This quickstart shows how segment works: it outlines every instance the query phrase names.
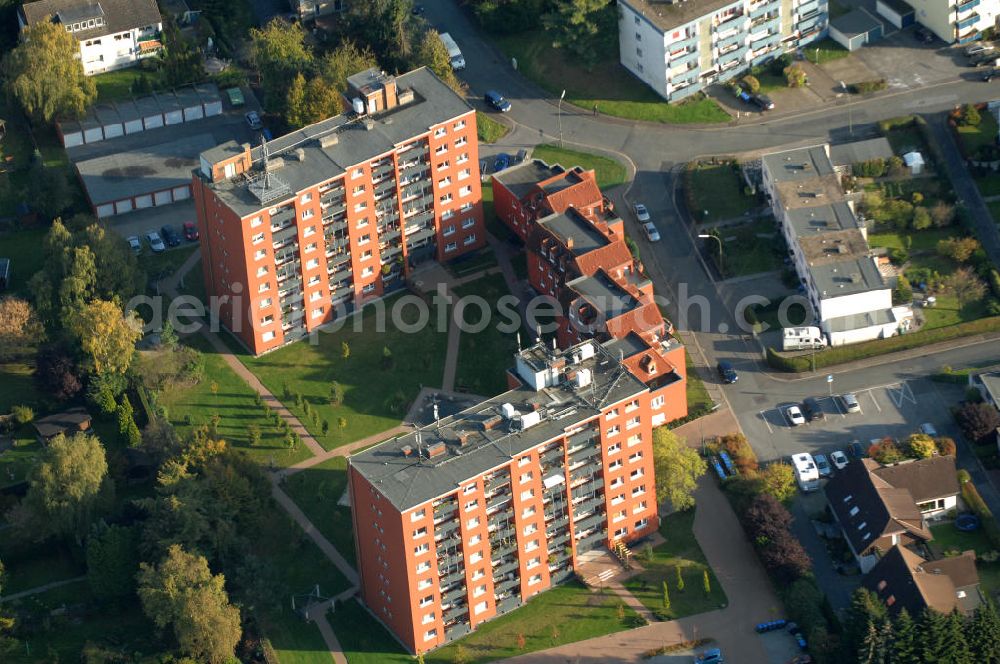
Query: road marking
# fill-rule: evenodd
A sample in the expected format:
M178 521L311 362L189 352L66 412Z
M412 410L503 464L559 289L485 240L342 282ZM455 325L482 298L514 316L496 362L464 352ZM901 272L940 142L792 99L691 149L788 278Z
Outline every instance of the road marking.
M759 414L767 427L770 433L774 432L767 419L764 413L768 411L759 411Z
M867 392L868 392L869 396L880 414L882 412L882 410L874 396L873 392L870 388Z
M917 402L916 399L908 382L903 382L885 386L886 390L889 394L897 408L901 408L904 401L908 401L916 406Z

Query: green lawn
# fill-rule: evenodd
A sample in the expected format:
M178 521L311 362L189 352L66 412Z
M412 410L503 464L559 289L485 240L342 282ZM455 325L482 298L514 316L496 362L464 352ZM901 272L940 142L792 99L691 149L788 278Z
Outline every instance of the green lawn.
M445 265L446 269L452 274L457 277L464 277L489 269L498 267L496 257L490 247L486 247L470 254L466 254L452 261Z
M802 47L802 50L805 55L807 60L815 64L822 64L847 57L851 53L831 39L827 38L818 42L809 44Z
M602 53L598 63L590 70L579 64L578 59L552 46L552 38L542 30L497 36L490 35L508 58L516 57L520 72L557 98L565 88L567 102L590 113L596 104L601 113L631 119L674 124L726 122L731 118L715 101L700 95L681 102L667 103L620 65L616 40L608 52Z
M57 543L27 548L18 546L10 541L0 547L0 559L4 564L7 577L4 587L4 594L18 593L50 583L75 577L85 573L85 567L82 562L76 560L67 547Z
M178 290L183 295L190 295L195 297L207 307L209 304L205 286L201 259L199 259L185 277L182 285Z
M306 514L318 529L351 564L355 564L356 557L350 508L338 505L338 501L345 494L347 482L347 460L343 457L334 457L322 463L296 473L286 479L283 486L286 492Z
M500 241L505 241L511 237L513 233L496 215L493 199L492 178L481 185L482 196L484 220L488 232Z
M946 553L961 552L972 549L976 551L977 555L990 552L993 548L982 529L968 533L958 531L951 522L930 527L934 537L929 545L937 556L942 556ZM996 601L1000 588L1000 562L986 563L978 560L976 566L980 576L981 590Z
M480 142L492 144L496 142L511 131L506 125L492 118L488 115L480 111L476 111L477 135Z
M535 147L532 153L532 158L541 159L550 165L559 164L566 168L579 166L586 170L594 170L598 186L603 190L624 183L626 179L626 170L624 166L614 159L599 155L562 148L551 144L543 144Z
M981 194L984 196L995 196L1000 195L1000 174L996 173L991 173L986 175L974 177Z
M685 172L685 185L688 189L688 199L689 212L697 221L710 222L741 217L754 206L755 200L743 194L744 183L741 178L736 164L729 162L720 164L700 163Z
M176 248L156 254L149 251L148 246L144 246L144 255L140 257L139 262L150 279L162 278L174 274L178 269L199 246L194 243L186 243Z
M219 432L229 445L243 450L263 464L284 467L311 456L308 448L301 444L290 450L285 443L284 435L273 422L265 417L263 407L255 404L253 391L225 362L202 337L195 335L185 341L203 352L205 364L204 377L198 384L165 392L159 396L159 404L166 407L168 420L182 436L193 427L209 423L216 412L220 417ZM255 447L250 447L247 430L254 423L261 430L261 443ZM217 388L216 393L212 391L213 382Z
M422 386L440 386L446 345L447 330L437 330L437 306L432 307L429 323L412 334L398 329L391 323L393 307L398 297L366 305L363 316L347 319L339 330L320 331L315 340L305 339L256 358L240 352L239 358L303 423L316 439L328 450L397 426ZM286 385L291 394L300 394L318 416L318 421L328 420L330 427L326 434L293 398L284 394ZM330 388L333 381L340 383L345 393L344 403L337 406L330 405ZM399 315L404 323L411 324L417 321L416 306L407 306ZM383 350L386 346L392 354L392 366L384 366ZM350 352L347 359L342 358L342 343L347 343ZM375 314L380 309L385 310L385 317ZM338 426L342 417L346 426Z
M900 249L906 249L911 252L922 251L935 251L938 241L951 237L955 234L953 230L945 229L924 229L926 230L897 232L893 231L869 233L869 246L874 247L880 247Z
M131 87L142 74L151 82L154 88L160 88L163 83L163 75L158 71L146 71L140 68L125 68L96 75L93 77L98 93L98 102L107 102L132 98Z
M688 409L689 413L711 409L714 403L694 365L692 359L691 355L688 351L686 355L687 374L686 393Z
M41 450L41 445L34 436L34 430L27 428L16 437L13 443L13 447L0 453L0 488L20 483L27 480L30 471L36 463L36 456Z
M625 586L651 611L666 613L670 620L725 607L727 598L712 570L708 566L703 553L695 538L692 530L695 513L694 509L669 515L661 521L660 532L666 541L653 549L653 560L646 560L647 551L637 551L638 563L644 567L645 571L625 582ZM670 612L664 612L662 584L665 580L668 586L671 606ZM677 570L680 566L685 588L680 591L677 586ZM707 594L704 587L704 570L709 572L710 590Z
M936 294L936 303L934 307L919 309L925 318L925 323L920 329L930 329L950 327L959 323L970 321L985 317L987 313L985 303L981 301L974 302L964 307L959 306L958 301L953 296L944 294Z
M0 363L0 414L7 414L13 405L30 405L34 406L39 403L40 397L36 390L32 374L34 368L25 362L11 362L9 363Z
M778 270L782 269L786 248L785 243L772 218L768 217L746 223L717 229L722 241L723 253L721 263L723 276L727 278ZM701 240L710 243L711 255L719 266L718 245L714 240Z
M12 232L0 235L0 254L11 259L12 283L9 289L17 294L24 296L29 295L28 282L34 274L40 270L43 264L43 241L48 229L47 225L43 227L37 227Z
M759 93L767 94L788 89L787 80L783 75L773 72L767 69L768 65L763 65L765 71L755 75L760 85Z
M635 619L635 612L625 606L625 621L618 619L619 598L610 593L592 592L578 582L572 581L535 596L523 607L479 626L475 632L454 643L424 655L425 664L454 664L459 643L471 664L490 662L629 629L624 623ZM400 664L413 661L363 608L353 602L338 607L330 617L335 631L345 650L350 664ZM525 648L521 651L517 646L519 634L524 636Z
M991 112L982 112L980 125L974 126L956 126L956 130L960 145L964 154L974 158L981 147L995 145L996 138L998 131L997 121Z
M457 296L461 298L482 297L489 305L491 310L489 324L480 332L462 331L456 375L456 389L486 396L492 396L507 390L505 372L513 363L512 358L516 348L516 330L505 334L496 328L501 323L510 326L509 320L501 316L496 303L501 297L510 295L501 273L495 273L454 289ZM465 308L464 318L467 328L475 328L482 320L482 308L473 302ZM504 311L516 311L516 304L506 304Z

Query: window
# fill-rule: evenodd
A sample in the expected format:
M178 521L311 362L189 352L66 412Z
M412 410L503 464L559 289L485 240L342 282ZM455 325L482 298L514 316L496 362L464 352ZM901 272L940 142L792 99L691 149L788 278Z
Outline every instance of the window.
M303 194L300 198L300 202L301 204L305 204L309 203L313 200L313 196L312 193L305 193L307 194Z
M364 245L370 242L371 240L371 235L369 234L365 234L360 237L357 242L358 245Z
M476 491L477 485L473 483L468 485L463 488L463 494L467 495Z
M609 488L616 488L624 484L624 477L617 477L609 484Z
M615 523L619 522L627 518L627 510L622 510L614 514L613 521Z
M454 225L450 225L446 227L445 227L442 234L445 236L449 236L454 234L456 232L456 228Z
M438 186L439 187L445 187L450 185L451 181L450 177L446 177L441 179L437 182Z
M420 600L419 607L423 608L433 603L433 595L429 595L424 597Z
M641 434L634 434L627 439L627 445L630 447L641 443L642 438Z
M640 416L636 416L627 421L626 429L631 429L636 427L640 425L641 420Z
M257 277L261 277L267 274L268 274L269 270L268 266L259 266L257 272Z
M518 461L518 467L522 467L529 464L531 461L531 457L529 456L524 456L526 457L521 457Z
M465 128L466 126L466 121L464 120L460 120L460 121L456 123L453 125L453 129L457 131Z
M469 545L472 546L476 545L480 543L482 539L481 535L477 534L470 537L469 541Z
M439 202L442 204L446 204L452 202L453 198L452 194L449 193L444 195L439 198Z
M474 499L466 503L464 507L465 511L470 511L474 509L478 506L478 500Z
M534 515L536 511L534 506L529 506L524 509L522 513L522 518L527 518Z
M647 505L646 501L642 501L632 509L632 513L636 514L646 510L647 509Z
M639 408L639 401L637 400L633 400L626 405L625 412L629 413Z
M523 483L527 482L533 479L533 471L529 471L522 474L519 479L520 482Z
M463 242L463 244L467 246L475 243L477 238L475 234L471 234L465 238Z
M418 584L418 590L425 590L431 588L433 585L433 581L430 579L423 579Z
M473 594L474 597L479 597L486 593L486 585L480 585L475 588Z
M311 252L316 250L318 246L317 243L309 243L311 244L307 244L305 248L305 252Z
M422 621L423 624L428 624L434 622L436 618L435 612L431 612L424 615Z
M363 210L367 209L368 205L367 201L362 201L355 204L354 209L355 212L360 212Z
M273 331L268 331L263 334L261 338L263 342L267 342L273 340L275 337L275 332Z
M307 285L316 285L320 283L320 276L318 275L313 275L313 276L309 278Z
M482 601L475 606L474 613L476 616L484 612L488 609L488 601Z
M310 296L310 302L314 302L322 298L324 292L320 291L314 291Z
M460 212L466 212L472 209L473 207L473 203L471 202L466 202L459 208Z
M477 551L472 554L469 558L470 563L474 564L479 562L483 560L483 555L481 551Z
M309 219L313 217L315 213L313 209L304 209L301 214L301 218L303 221Z
M371 249L367 250L366 250L362 253L361 260L368 260L372 258L373 256L373 252Z
M537 524L531 523L524 528L523 533L526 536L535 533L538 529Z
M412 513L410 517L412 522L420 520L426 516L426 508L421 509L416 511Z
M632 496L634 497L642 495L645 493L645 485L640 485L633 488L632 491Z
M424 642L429 641L436 638L437 633L436 629L431 629L426 632L424 636Z
M612 471L617 470L623 467L623 463L621 459L619 459L609 464L608 469Z
M426 536L427 532L427 527L421 527L413 531L412 535L414 539L417 539Z
M445 245L445 252L451 252L457 249L457 243L453 242L451 242Z
M468 138L464 136L460 137L461 138L456 139L455 144L454 142L455 147L460 147L466 145L468 141Z
M853 517L857 515L860 511L859 507L855 506L854 505L849 512L849 516Z
M634 480L643 477L644 475L643 469L639 468L634 470L630 474L630 479Z
M634 523L634 529L637 530L641 529L647 526L648 522L648 518L644 518Z
M313 269L318 267L319 263L318 259L314 258L309 260L306 265L307 270L308 269Z
M366 266L362 271L362 277L364 278L371 277L374 273L374 268L371 266Z
M529 500L533 498L535 494L533 489L529 489L524 491L520 494L520 500L523 501Z
M425 543L421 544L414 548L414 554L419 555L425 553L429 551L429 543Z
M611 437L620 433L620 428L618 424L608 428L606 434L607 437Z
M427 561L423 561L416 566L416 573L419 574L429 571L431 568L431 564Z
M362 167L357 167L352 173L352 179L355 179L364 176L364 168Z
M538 566L541 562L539 557L535 557L530 559L526 565L526 569L531 569Z
M261 325L269 325L274 322L273 321L273 314L269 314L261 318Z
M612 500L610 505L615 506L622 503L625 499L625 495L623 494L617 494Z
M470 185L466 185L460 189L459 194L460 197L464 197L472 194L472 188Z
M260 260L266 257L267 253L265 249L260 249L255 252L254 259L256 260Z
M435 138L440 138L446 135L447 131L448 130L444 127L440 127L435 130L434 135Z
M473 581L481 579L485 577L485 571L482 569L478 569L473 573L472 578Z
M617 539L624 537L628 531L626 526L615 531L613 535L614 538Z
M366 285L362 288L362 294L370 294L376 290L376 283L371 283Z
M446 153L448 149L448 147L447 143L444 143L436 148L434 153L438 155Z
M665 401L665 396L661 395L652 399L650 406L654 409L659 409L664 405Z
M259 226L263 223L262 217L258 216L251 219L250 226L251 228L255 228Z
M530 552L535 550L539 548L539 540L536 539L529 541L525 547L525 552Z
M367 217L363 217L357 221L356 226L359 229L366 227L369 223L369 219Z
M311 236L316 233L316 227L314 226L310 226L306 228L305 228L303 232L303 237L307 237Z
M259 304L259 308L263 309L269 307L272 303L272 299L270 298L266 298L262 300L261 300Z
M355 186L352 190L352 195L356 196L361 194L365 192L366 186L363 184Z
M637 48L636 51L637 56L641 58L643 55L642 49L641 48Z
M457 157L456 160L456 164L462 164L466 163L469 159L469 157L468 153L463 153Z
M641 33L637 32L635 34L636 41L640 41L642 40L642 36Z
M480 521L478 517L472 517L467 523L467 529L477 528L480 524Z
M619 415L619 409L615 408L606 413L605 418L607 420L613 419Z
M252 237L252 242L253 244L257 244L264 241L264 233L262 232L257 234Z
M637 451L629 456L629 463L634 463L642 459L642 451Z
M541 582L542 578L540 574L537 574L530 577L528 585L530 586L539 584Z

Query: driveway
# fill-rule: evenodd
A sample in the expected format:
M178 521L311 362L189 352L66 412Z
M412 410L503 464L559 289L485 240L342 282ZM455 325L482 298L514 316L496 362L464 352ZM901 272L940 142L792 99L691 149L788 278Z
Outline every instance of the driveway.
M701 481L695 494L697 509L693 532L728 597L729 605L723 609L668 622L654 623L644 627L562 646L513 658L505 661L520 664L592 664L611 662L639 662L646 651L673 643L701 638L712 638L732 662L770 662L769 653L761 636L754 631L754 625L765 620L782 617L782 607L763 568L759 562L727 500L714 480L706 475Z

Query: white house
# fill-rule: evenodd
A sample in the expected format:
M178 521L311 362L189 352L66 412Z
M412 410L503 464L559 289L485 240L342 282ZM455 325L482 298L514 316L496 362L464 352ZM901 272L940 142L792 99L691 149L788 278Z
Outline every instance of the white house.
M155 0L38 0L23 5L18 12L19 29L23 32L26 27L49 19L62 26L75 37L79 45L79 57L86 74L90 75L132 66L139 60L156 54L162 49L161 34L162 26L161 17Z

